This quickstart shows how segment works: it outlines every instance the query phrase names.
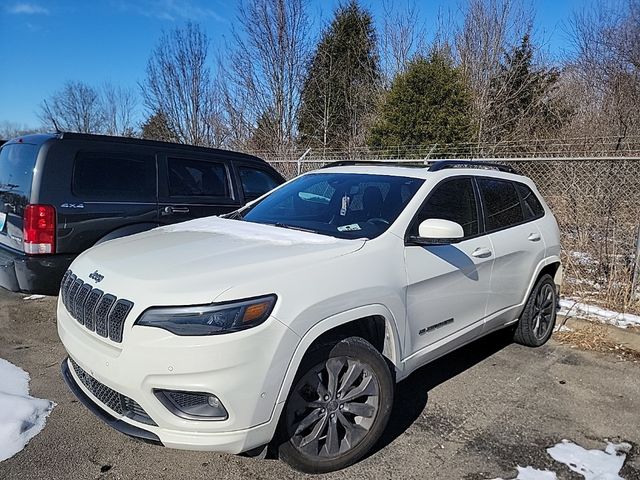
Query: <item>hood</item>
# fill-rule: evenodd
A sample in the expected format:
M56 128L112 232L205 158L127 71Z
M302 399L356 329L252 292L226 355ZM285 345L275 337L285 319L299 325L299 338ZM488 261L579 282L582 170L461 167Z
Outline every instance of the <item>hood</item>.
M293 275L299 270L307 270L315 264L356 251L364 244L365 240L345 240L272 226L211 217L160 228L147 232L106 242L90 249L78 257L70 267L74 273L97 288L120 297L135 300L141 295L148 298L148 305L174 305L208 303L230 288L246 283L264 282L264 288L255 295L269 293L269 277L279 275L285 270ZM98 271L97 278L103 277L99 284L89 278L89 274Z

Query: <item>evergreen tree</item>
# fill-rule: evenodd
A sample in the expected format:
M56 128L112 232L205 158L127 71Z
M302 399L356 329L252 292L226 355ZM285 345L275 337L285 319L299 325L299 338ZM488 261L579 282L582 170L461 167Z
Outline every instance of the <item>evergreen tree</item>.
M373 19L370 13L362 8L356 0L352 0L347 4L339 7L331 24L323 33L312 58L305 78L301 95L301 107L299 115L299 129L300 141L306 145L327 148L348 148L363 144L367 124L375 108L375 104L380 78L379 59L377 53L377 43Z
M534 65L534 49L529 34L525 34L519 44L504 54L504 58L499 74L491 83L491 97L492 107L487 120L486 131L490 133L489 139L495 142L503 140L530 138L547 134L559 125L568 112L560 102L553 97L560 74L555 69Z
M378 119L370 131L369 142L371 146L380 147L413 146L435 144L453 144L468 141L471 132L470 123L470 95L458 67L454 66L451 58L446 52L435 51L427 58L419 57L410 62L405 73L398 74L393 81L391 88L383 100Z
M165 115L161 112L157 112L153 114L142 124L141 131L142 138L146 139L170 142L178 142L177 135L173 132L169 126Z

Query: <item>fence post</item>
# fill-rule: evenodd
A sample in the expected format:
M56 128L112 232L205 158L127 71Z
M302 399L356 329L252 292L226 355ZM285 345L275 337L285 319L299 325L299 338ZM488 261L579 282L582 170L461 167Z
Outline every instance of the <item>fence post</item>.
M637 230L636 249L634 259L634 266L632 282L631 287L631 299L634 299L640 296L640 295L637 291L638 287L638 283L640 280L640 223Z
M307 155L311 150L311 148L308 148L297 160L297 175L298 177L301 173L301 165L302 161Z

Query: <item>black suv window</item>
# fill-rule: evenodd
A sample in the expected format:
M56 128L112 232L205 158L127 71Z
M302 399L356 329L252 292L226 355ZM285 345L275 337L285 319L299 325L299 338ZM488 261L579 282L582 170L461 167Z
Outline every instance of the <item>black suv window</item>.
M141 201L156 202L156 170L155 159L151 157L125 154L94 152L79 152L75 160L73 174L73 193L81 197L100 199L108 199L114 201Z
M455 222L462 225L465 237L473 236L479 233L478 214L475 195L471 178L467 178L462 177L448 180L436 187L429 196L427 201L418 213L413 225L410 235L418 235L418 227L421 222L427 219L434 218L447 220Z
M255 199L279 185L279 182L266 171L249 167L240 166L239 171L243 190L246 199Z
M15 143L4 145L0 150L0 200L15 207L23 207L28 203L31 190L32 177L39 146L25 143ZM0 213L4 209L0 207Z
M229 190L227 172L225 165L221 163L178 158L168 158L169 176L169 191L171 196L204 196L225 197L229 197Z
M482 198L486 216L486 227L487 231L492 231L504 228L520 223L524 220L523 211L517 191L513 183L509 181L483 177L476 177Z
M538 218L544 215L544 209L541 203L537 197L529 187L521 183L516 183L522 202L526 219Z

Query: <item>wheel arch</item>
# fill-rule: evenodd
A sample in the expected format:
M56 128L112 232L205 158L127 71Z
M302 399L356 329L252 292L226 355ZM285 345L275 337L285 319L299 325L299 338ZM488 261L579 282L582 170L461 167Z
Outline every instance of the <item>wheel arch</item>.
M401 367L401 351L400 340L393 315L383 304L373 304L352 309L332 316L318 322L303 335L295 350L286 372L278 397L277 404L284 403L287 399L296 374L305 355L310 349L319 342L338 340L350 336L359 336L370 342L387 360L394 375Z

